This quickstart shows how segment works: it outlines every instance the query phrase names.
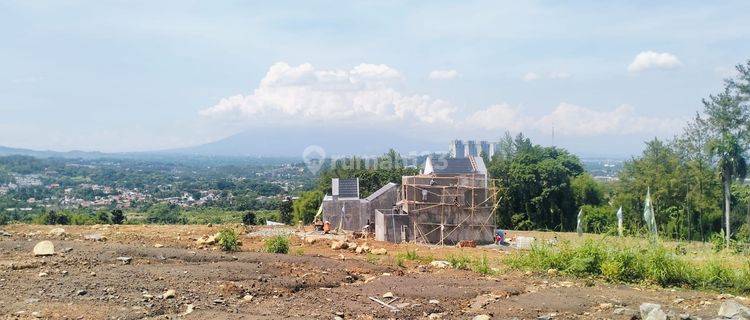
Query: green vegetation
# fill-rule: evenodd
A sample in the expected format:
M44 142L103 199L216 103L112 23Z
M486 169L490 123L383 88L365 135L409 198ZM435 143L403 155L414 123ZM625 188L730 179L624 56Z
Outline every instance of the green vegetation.
M308 224L312 222L322 202L323 197L323 193L320 191L310 191L302 194L299 199L293 202L293 216L295 221L303 221L304 224Z
M289 248L289 239L285 236L279 235L269 238L265 239L264 244L264 251L270 253L288 254Z
M242 220L243 224L247 226L248 225L255 225L256 223L256 217L255 212L251 211L248 211L243 215Z
M125 222L126 218L122 210L120 209L116 209L111 211L111 222L114 224L122 224Z
M741 266L732 265L729 261L722 261L718 256L704 262L679 255L660 244L645 245L621 244L613 244L610 240L588 240L578 246L564 241L557 246L547 245L534 245L530 251L516 254L507 258L506 262L514 269L545 271L549 269L556 269L564 273L577 276L593 276L614 282L658 284L665 287L674 286L696 289L721 290L746 293L750 291L750 264L746 262Z
M220 231L218 236L216 240L219 246L223 251L232 252L239 250L239 241L238 236L234 230L227 228L225 228Z
M497 224L502 228L523 230L538 229L567 231L574 230L576 226L576 216L580 205L601 203L600 192L594 183L590 183L578 158L562 149L531 144L531 140L520 134L513 138L507 133L500 143L500 152L493 157L488 166L489 171L495 185L500 191L499 195L498 211L506 214L497 215ZM578 181L573 185L570 181ZM574 190L573 186L581 189Z
M172 205L162 204L158 204L153 206L148 210L147 215L146 221L149 223L164 224L182 224L187 223L187 218L181 215L179 207Z

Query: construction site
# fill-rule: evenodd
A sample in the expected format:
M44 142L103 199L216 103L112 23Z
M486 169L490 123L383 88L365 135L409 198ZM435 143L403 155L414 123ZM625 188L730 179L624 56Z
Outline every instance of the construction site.
M453 158L434 160L428 157L420 174L413 176L403 176L400 186L390 182L365 199L359 199L359 181L355 179L332 179L332 194L325 197L321 206L323 222L340 230L356 232L373 233L376 240L398 243L409 242L444 245L454 245L466 241L476 244L488 244L494 241L494 222L496 195L489 187L489 177L482 157Z

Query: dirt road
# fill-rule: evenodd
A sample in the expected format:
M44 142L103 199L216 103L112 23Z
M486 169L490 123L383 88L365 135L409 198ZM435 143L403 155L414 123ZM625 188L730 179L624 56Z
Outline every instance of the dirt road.
M630 319L642 302L662 303L665 312L710 318L715 317L723 296L713 293L616 285L590 280L578 280L555 275L503 272L490 278L470 271L434 268L424 261L407 261L404 267L396 266L393 258L396 252L416 247L438 258L450 253L501 255L498 251L483 249L436 248L367 242L372 248L387 248L388 255L376 256L331 249L328 241L320 240L312 245L295 237L289 255L257 252L263 240L258 237L243 237L243 251L230 254L196 244L194 239L219 231L219 227L195 226L65 226L63 235L50 234L51 226L12 225L4 228L11 236L0 236L0 312L3 318L100 319L180 318L191 319L371 319L470 319L478 315L488 315L495 319L536 319L542 315L555 319ZM40 240L52 240L57 254L36 258L32 252L34 245ZM373 301L369 297L381 298L387 291L399 298L390 304L399 311L393 311ZM104 237L103 241L86 240L98 236Z

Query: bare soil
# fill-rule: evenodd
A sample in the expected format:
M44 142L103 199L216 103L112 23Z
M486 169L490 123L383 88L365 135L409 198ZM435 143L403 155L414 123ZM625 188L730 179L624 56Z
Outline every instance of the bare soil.
M194 241L201 236L214 234L224 226L63 226L66 234L58 236L48 234L55 226L11 225L4 228L12 236L0 236L0 318L99 319L183 318L190 319L333 319L337 316L346 319L425 319L429 317L448 319L470 319L483 313L495 319L533 319L546 315L556 319L631 319L628 315L615 314L615 309L622 307L637 311L642 302L662 303L665 311L709 318L715 317L723 296L718 293L612 284L590 279L576 279L555 275L501 271L498 275L485 276L469 271L429 267L429 258L418 261L406 261L403 267L396 265L396 253L417 249L422 257L442 258L450 255L489 256L495 264L502 264L500 257L513 252L481 248L435 247L381 243L371 240L355 239L360 244L367 242L371 248L386 248L389 254L379 256L330 249L330 240L321 238L312 245L294 235L289 255L261 253L263 237L244 235L241 252L225 253L212 246L200 246ZM32 252L34 245L40 240L52 240L57 253L53 256L35 257ZM399 298L390 304L400 310L395 312L369 299L373 297L389 301L381 296L388 291ZM230 226L245 234L274 234L274 230L245 230L240 226ZM167 290L175 290L174 298L162 297ZM103 235L102 241L86 240L92 235ZM132 257L128 264L117 257Z

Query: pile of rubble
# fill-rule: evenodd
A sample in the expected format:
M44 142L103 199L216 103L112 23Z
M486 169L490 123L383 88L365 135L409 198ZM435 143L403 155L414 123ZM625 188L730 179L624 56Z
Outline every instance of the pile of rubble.
M362 244L360 245L353 241L333 241L331 244L331 249L336 250L344 250L349 249L347 250L353 251L358 254L371 253L377 255L383 255L387 254L387 250L383 248L371 249L367 243Z

